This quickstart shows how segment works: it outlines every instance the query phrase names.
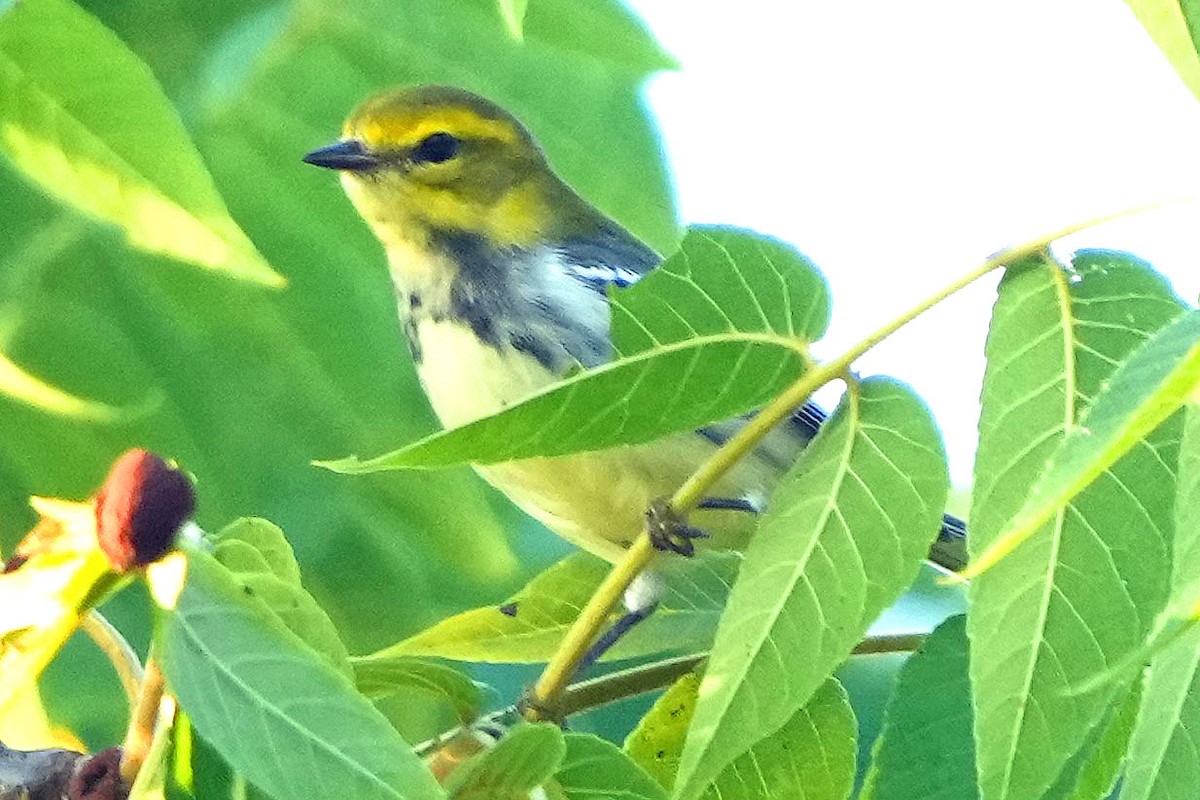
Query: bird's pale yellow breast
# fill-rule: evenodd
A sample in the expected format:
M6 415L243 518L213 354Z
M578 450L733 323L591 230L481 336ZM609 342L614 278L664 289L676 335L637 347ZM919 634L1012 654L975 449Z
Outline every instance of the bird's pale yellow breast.
M426 319L414 325L421 355L417 371L431 405L445 427L455 427L494 413L551 385L557 380L556 376L533 359L513 349L493 347L483 343L462 321L437 321Z

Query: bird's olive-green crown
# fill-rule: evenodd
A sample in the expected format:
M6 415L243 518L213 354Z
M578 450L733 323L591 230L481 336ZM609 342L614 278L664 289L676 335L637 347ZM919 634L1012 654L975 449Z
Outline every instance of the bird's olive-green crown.
M475 232L498 244L523 246L580 231L599 222L597 213L556 176L534 138L518 120L496 104L464 90L439 85L390 90L366 100L347 120L340 143L308 155L311 163L339 169L351 198L382 239L419 238L435 229Z

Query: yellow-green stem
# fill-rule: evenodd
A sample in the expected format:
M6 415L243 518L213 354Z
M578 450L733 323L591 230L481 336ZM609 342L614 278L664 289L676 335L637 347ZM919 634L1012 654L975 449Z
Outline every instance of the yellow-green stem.
M163 697L165 684L163 675L151 653L145 665L145 673L138 699L131 712L131 717L122 748L120 772L127 785L133 784L150 750L159 715L159 710Z
M144 670L136 653L116 628L96 609L91 609L82 618L81 629L105 655L113 666L125 692L131 709L136 705L144 675Z
M593 594L567 633L534 687L533 694L534 714L539 708L552 714L563 691L574 675L577 666L603 626L610 612L621 602L624 591L649 563L655 552L647 534L643 534L637 537L620 562L616 564Z
M1071 226L993 255L980 266L875 331L837 358L810 370L758 413L689 478L669 500L670 509L681 516L690 512L707 496L714 485L776 425L789 416L820 387L847 374L854 361L901 328L936 305L999 267L1044 249L1055 240L1099 224L1163 205L1157 204L1128 211L1123 211ZM563 694L580 661L630 584L648 565L655 552L647 534L643 532L593 594L555 652L533 690L531 714L545 713L554 716Z

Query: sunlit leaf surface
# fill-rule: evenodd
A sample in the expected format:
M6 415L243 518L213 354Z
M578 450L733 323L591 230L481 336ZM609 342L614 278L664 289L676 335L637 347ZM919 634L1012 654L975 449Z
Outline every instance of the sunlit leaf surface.
M1195 627L1159 652L1151 662L1140 713L1130 750L1122 797L1137 800L1156 798L1187 797L1200 785L1200 764L1195 757L1197 732L1200 728L1200 627ZM1200 405L1193 403L1187 407L1185 428L1180 450L1178 490L1175 511L1174 559L1171 595L1179 600L1195 602L1200 564Z
M726 766L700 796L704 800L772 800L785 797L802 797L813 800L841 800L848 797L854 784L856 749L856 723L844 689L832 678L819 687L806 705L785 722L779 730L752 745L734 761ZM625 743L625 750L668 790L674 783L687 728L695 709L700 685L697 676L689 675L679 680L657 701Z
M423 655L482 662L546 662L609 569L608 563L586 553L577 553L549 568L508 600L495 605L469 610L441 621L430 628L375 654L380 657L392 655ZM701 650L709 646L742 557L732 552L713 553L669 564L664 570L668 588L658 610L624 637L605 658L629 658L654 653Z
M779 487L750 546L717 633L680 768L677 796L696 799L713 778L760 740L779 730L843 661L874 619L910 585L939 528L949 484L940 437L925 406L906 386L884 378L870 378L851 391Z
M1200 99L1200 7L1192 0L1125 0L1193 94Z
M192 552L189 559L188 581L174 611L166 612L160 643L161 664L169 687L200 732L238 772L274 796L384 798L409 800L445 797L433 777L381 714L356 692L348 680L251 599L244 596L234 578L224 567L203 553Z
M119 226L132 244L153 252L167 254L235 277L277 287L284 283L230 216L210 176L177 115L148 68L109 31L69 0L25 0L0 19L0 149L25 176L59 199L83 211Z
M1012 553L971 582L968 627L972 647L971 671L976 707L975 726L981 790L985 800L1041 798L1102 719L1115 693L1128 686L1104 686L1082 694L1075 689L1139 645L1166 597L1178 427L1176 419L1142 441ZM1039 260L1013 268L1002 283L989 334L969 546L974 557L986 552L1016 515L1066 433L1077 426L1114 372L1158 331L1182 314L1180 303L1146 265L1120 253L1086 252L1078 254L1069 271L1053 261Z

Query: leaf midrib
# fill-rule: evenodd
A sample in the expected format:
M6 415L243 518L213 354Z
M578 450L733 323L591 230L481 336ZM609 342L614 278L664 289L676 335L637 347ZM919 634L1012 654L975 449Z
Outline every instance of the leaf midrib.
M1030 692L1037 666L1041 659L1045 628L1054 587L1066 508L1056 512L1052 532L1052 546L1039 606L1036 627L1037 643L1031 648L1019 696L1019 713L1015 715L1010 735L1010 742L998 797L1008 797L1014 770L1017 752L1029 707ZM1064 430L1069 430L1075 418L1077 398L1076 394L1075 357L1076 338L1072 323L1073 318L1070 293L1065 274L1060 269L1050 269L1051 275L1061 314L1060 323L1063 333L1064 390Z

